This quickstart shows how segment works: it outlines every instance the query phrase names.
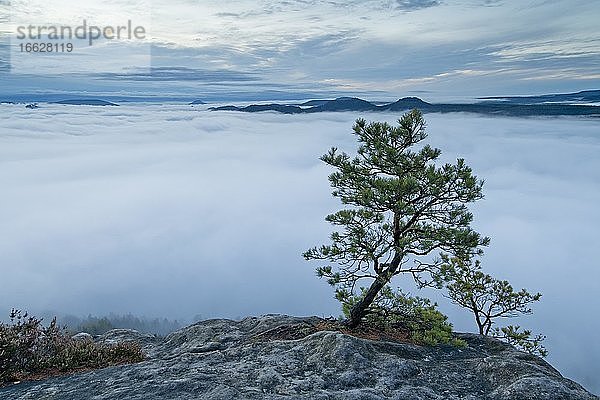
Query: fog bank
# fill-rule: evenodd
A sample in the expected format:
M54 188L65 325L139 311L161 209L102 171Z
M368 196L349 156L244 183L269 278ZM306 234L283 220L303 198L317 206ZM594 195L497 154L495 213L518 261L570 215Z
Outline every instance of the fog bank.
M356 117L394 122L400 115L343 113L311 115L248 114L204 111L183 106L123 106L112 109L47 105L32 111L18 105L0 105L0 302L2 308L19 307L34 311L54 310L78 315L120 313L187 319L199 314L205 317L237 317L267 313L306 315L339 315L339 309L329 287L314 276L314 265L302 260L301 251L325 241L331 229L322 218L339 206L331 197L327 179L329 171L317 158L333 145L350 151L356 146L350 129ZM489 273L545 295L523 324L548 336L549 360L563 373L599 393L600 349L595 336L598 329L596 296L600 293L600 276L595 255L600 214L600 121L577 119L515 119L452 115L427 115L429 143L442 149L444 160L464 157L478 176L485 179L485 199L474 206L476 228L493 239L482 264ZM474 325L466 313L446 303L440 305L459 330L474 330Z

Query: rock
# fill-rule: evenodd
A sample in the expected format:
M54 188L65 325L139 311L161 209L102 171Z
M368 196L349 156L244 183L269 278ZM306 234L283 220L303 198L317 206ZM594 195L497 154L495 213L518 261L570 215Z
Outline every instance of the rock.
M155 335L142 333L135 330L129 329L113 329L99 336L95 341L108 344L113 344L125 342L136 342L140 344L144 352L151 357L154 356L154 352L157 350L157 346L162 340Z
M94 339L92 335L88 333L82 332L81 332L71 336L72 339L80 341L93 341Z
M163 339L129 330L113 330L96 339L108 343L130 340L140 341L148 355L147 361L133 365L126 365L35 382L27 382L0 389L0 398L19 400L31 399L48 400L93 399L97 400L120 399L136 400L189 399L325 399L355 400L382 399L407 400L599 400L579 385L565 378L544 360L518 351L509 345L493 339L469 334L458 335L469 344L465 349L448 346L425 347L412 344L367 340L332 331L319 331L314 325L324 321L314 317L304 318L269 315L258 318L252 317L238 322L221 319L200 322L175 332Z

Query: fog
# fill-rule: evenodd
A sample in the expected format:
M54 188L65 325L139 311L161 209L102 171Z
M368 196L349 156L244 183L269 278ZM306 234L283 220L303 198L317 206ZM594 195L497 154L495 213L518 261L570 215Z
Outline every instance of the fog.
M0 310L18 307L40 313L49 310L80 315L118 313L185 319L195 316L236 318L266 313L305 315L340 315L330 287L314 275L315 264L303 261L301 252L326 240L330 228L322 217L339 207L327 183L328 168L317 159L332 145L351 151L355 146L351 125L357 117L394 122L400 115L339 113L286 116L272 113L250 114L205 111L182 106L133 105L109 108L45 105L34 111L19 105L0 105ZM600 221L600 121L581 119L519 119L427 114L429 143L442 149L444 161L464 157L478 176L485 179L485 198L474 207L476 229L493 238L482 264L491 274L544 295L533 315L516 322L548 336L549 361L562 372L596 393L600 392L600 346L597 341L600 276L596 254ZM457 330L473 331L475 327L467 313L437 298Z

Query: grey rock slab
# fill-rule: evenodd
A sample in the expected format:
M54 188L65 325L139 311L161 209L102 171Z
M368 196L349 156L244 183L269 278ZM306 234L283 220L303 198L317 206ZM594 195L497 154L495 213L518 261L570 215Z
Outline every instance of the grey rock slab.
M0 399L21 400L29 399L44 400L89 400L237 399L289 399L366 400L371 399L422 400L599 400L576 383L565 378L544 360L518 351L508 344L492 339L469 334L459 334L469 345L462 349L449 346L424 347L408 343L396 343L368 340L336 332L309 330L306 337L282 340L272 333L290 326L302 330L322 320L315 317L303 318L275 315L268 315L235 321L221 319L200 322L173 333L163 339L129 330L114 330L96 339L108 343L131 340L139 341L148 355L147 361L132 365L125 365L37 382L25 382L0 389Z

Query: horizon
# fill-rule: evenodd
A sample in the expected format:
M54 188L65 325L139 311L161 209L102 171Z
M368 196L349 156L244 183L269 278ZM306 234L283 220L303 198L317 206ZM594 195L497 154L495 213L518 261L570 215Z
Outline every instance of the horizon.
M388 104L398 101L409 99L413 99L432 104L464 104L483 103L489 100L520 99L532 99L550 96L560 96L596 93L600 95L600 89L588 89L575 92L551 93L539 93L523 96L489 96L469 98L456 96L446 103L439 101L434 101L427 98L414 95L401 97L394 100L384 100L376 98L364 98L347 93L343 96L333 97L309 97L305 98L301 97L295 98L284 94L279 98L257 99L250 98L226 99L207 99L200 96L162 97L139 97L112 95L101 96L70 94L21 94L0 98L0 103L10 103L23 104L32 102L47 103L54 103L62 101L93 100L116 102L120 101L124 104L140 104L149 103L171 105L178 105L182 104L197 105L221 104L229 102L236 103L259 104L273 102L296 104L309 101L325 101L345 99L353 99L364 100L376 104ZM197 104L189 104L197 101L202 101ZM567 104L569 102L558 102Z

